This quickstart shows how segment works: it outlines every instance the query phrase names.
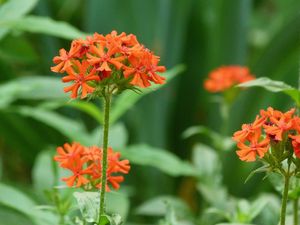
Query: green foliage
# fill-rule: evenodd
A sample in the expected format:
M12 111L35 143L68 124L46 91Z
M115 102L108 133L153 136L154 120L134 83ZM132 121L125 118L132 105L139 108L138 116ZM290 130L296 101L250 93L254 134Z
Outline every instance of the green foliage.
M0 200L1 205L8 207L16 211L17 216L21 214L20 213L27 216L33 224L38 225L42 224L49 225L53 224L52 225L57 223L57 219L52 213L41 211L36 207L36 202L35 202L30 198L21 192L9 186L2 184L0 184L0 189L1 193Z
M121 151L123 157L129 159L132 163L145 166L150 166L154 167L171 176L183 176L181 175L190 176L198 176L198 172L190 163L180 160L178 157L167 151L162 149L152 147L145 144L138 144L136 145L132 145L127 147Z
M72 40L73 39L80 38L84 38L89 35L89 34L81 32L81 31L65 22L57 21L54 20L50 18L35 16L28 16L14 20L5 20L1 22L2 26L6 27L9 29L28 32L45 34L53 36Z
M299 51L300 2L296 0L273 0L253 1L245 0L221 1L217 0L207 1L151 1L129 0L125 2L100 0L80 1L76 0L58 1L14 0L1 0L0 5L0 70L1 74L0 95L0 150L2 179L23 188L33 183L34 190L28 190L29 194L39 196L34 200L15 188L0 184L0 223L6 225L20 224L37 225L59 224L55 208L43 194L45 190L50 188L57 174L52 174L52 155L55 151L55 146L43 151L48 146L54 146L67 141L82 141L84 145L101 144L102 112L98 102L67 101L60 78L36 75L41 74L50 75L51 60L60 48L68 48L71 39L85 36L94 32L108 33L113 29L136 34L142 43L162 58L169 71L164 76L172 79L174 75L183 72L183 66L174 66L184 62L187 68L182 75L170 82L157 92L147 88L142 95L127 91L114 99L111 120L110 144L130 159L134 170L134 164L144 166L129 174L127 192L133 194L130 199L132 208L146 200L144 214L154 214L156 209L161 208L166 215L161 224L190 224L194 217L181 219L177 209L178 192L185 197L185 193L196 188L200 194L193 194L193 200L187 198L187 202L200 210L196 224L213 225L218 224L239 224L276 225L278 221L278 198L272 194L268 196L268 204L256 197L264 191L273 190L268 182L253 178L243 185L244 179L250 172L252 165L240 163L233 152L219 150L232 150L232 140L217 133L221 124L218 109L212 104L208 104L209 95L202 90L202 81L210 70L221 65L238 64L249 65L251 72L259 78L242 85L245 87L262 87L272 92L265 92L260 89L243 89L229 114L230 122L227 136L243 123L254 118L259 109L269 107L286 108L292 105L283 95L274 95L275 91L289 96L299 105L299 94L295 87L298 79ZM122 219L139 225L153 223L154 218L130 214L128 197L113 193L109 205L112 213L121 212ZM170 207L152 197L162 195L161 191L168 195L177 193L168 200ZM180 176L193 177L197 185L185 185L186 178L172 179ZM280 179L269 176L270 183L280 191ZM299 189L297 183L290 191L290 198L299 197ZM107 217L108 222L118 224L119 217ZM194 134L210 146L198 145ZM46 204L41 211L35 207L41 203ZM179 137L185 129L184 136L189 138L183 140ZM238 199L234 195L253 200L249 201ZM59 189L60 194L66 190Z
M185 216L191 214L190 210L186 204L187 203L183 202L180 198L178 198L171 196L159 196L145 202L141 205L136 208L135 213L139 215L156 216L163 216L167 214L170 207L175 211L177 215Z
M266 77L260 77L260 78L250 81L237 85L240 87L261 87L271 92L277 93L275 92L281 92L289 96L295 101L298 106L300 105L300 101L299 98L300 94L298 90L295 88L281 81L278 81L272 80Z
M215 149L220 150L224 150L226 151L231 150L234 145L234 143L231 137L225 137L218 133L204 126L192 126L183 132L182 137L184 138L188 138L195 135L200 134L207 136L211 141L211 144Z
M113 123L119 119L127 110L131 109L138 100L142 97L148 94L161 88L179 74L183 72L186 68L182 65L179 65L164 73L164 78L165 76L167 80L166 84L162 85L155 84L139 93L139 94L132 91L127 91L119 96L118 97L113 104L110 118L110 122Z
M8 1L2 5L0 5L0 24L2 25L0 29L0 39L4 37L10 29L3 27L3 24L7 21L9 21L19 19L23 16L29 12L34 8L38 1L36 0L31 0L21 1L15 0L12 0Z
M99 221L98 220L99 210L100 199L99 196L99 192L74 192L74 197L76 198L78 205L78 206L85 221L90 223Z
M100 205L99 196L99 192L74 192L74 197L75 197L82 216L86 222L91 223L98 221L99 211L99 203ZM114 225L118 225L122 223L124 217L126 218L128 209L128 200L120 194L111 193L107 196L108 198L108 207L107 211L112 215L107 215L101 219L101 224L105 225L106 224ZM123 217L115 212L118 210L125 216Z

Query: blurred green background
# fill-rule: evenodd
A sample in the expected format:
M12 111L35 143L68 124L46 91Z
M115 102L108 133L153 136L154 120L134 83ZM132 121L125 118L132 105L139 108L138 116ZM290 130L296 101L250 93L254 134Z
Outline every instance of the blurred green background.
M219 105L212 100L212 95L203 90L203 82L210 70L223 65L247 65L255 76L260 77L264 76L277 80L282 80L296 88L298 84L300 49L300 0L294 0L130 0L124 1L108 0L0 0L0 149L1 181L24 191L29 195L34 196L33 188L34 182L33 167L39 153L50 147L53 154L55 147L81 135L79 130L83 127L88 133L98 127L98 122L78 106L74 107L57 106L56 100L67 102L62 93L52 93L47 91L61 91L56 82L59 75L51 73L52 59L61 47L68 49L72 38L89 33L97 32L105 34L113 30L136 34L138 40L161 57L161 63L171 70L180 64L185 65L185 70L162 88L141 98L118 119L116 135L110 142L126 142L126 146L141 143L170 152L183 160L191 161L193 157L192 150L196 143L201 142L211 145L210 141L201 135L186 139L182 138L183 131L193 125L204 125L219 133L221 121ZM128 186L132 212L138 204L159 195L171 195L181 197L197 213L203 206L203 197L195 192L195 178L171 175L160 171L159 166L143 163L133 163L131 174L126 177L126 186ZM220 156L222 167L223 184L231 195L242 198L253 198L263 192L275 190L268 181L261 182L262 176L257 176L244 185L245 179L251 170L258 165L239 162L232 147L226 151L221 151ZM227 134L229 136L245 122L250 122L261 109L270 106L284 110L292 106L292 101L282 94L272 94L258 88L243 91L234 104L230 112L230 127ZM43 86L34 87L30 79L36 76L43 76L47 78L44 83L47 93L43 92ZM131 213L129 219L140 221L135 214ZM63 21L69 24L57 23ZM125 97L121 101L128 101ZM99 102L94 103L99 107Z

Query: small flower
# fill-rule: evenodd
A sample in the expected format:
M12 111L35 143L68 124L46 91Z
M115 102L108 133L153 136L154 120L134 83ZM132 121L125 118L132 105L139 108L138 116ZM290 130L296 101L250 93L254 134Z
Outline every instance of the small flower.
M209 74L208 79L205 80L204 84L204 88L208 91L213 93L227 91L225 90L229 89L235 85L251 80L255 79L255 77L254 76L250 74L249 70L247 67L237 66L224 66L218 68L214 70Z
M58 156L57 154L54 158L55 161L59 162L61 167L66 168L67 165L69 165L69 161L74 159L81 155L84 151L84 147L82 146L78 143L72 143L71 145L67 143L66 143L62 146L64 147L58 147L57 150Z
M64 49L60 49L59 52L59 56L56 56L53 58L53 62L58 65L51 67L51 71L58 73L64 73L67 69L71 67L73 61L75 56L80 49L80 46L76 45L73 43L72 43L70 51L68 52Z
M166 79L160 76L155 72L163 72L165 71L165 67L161 66L157 66L159 59L157 56L153 56L149 51L145 50L143 51L135 52L131 54L128 58L129 62L130 62L130 66L125 66L124 69L124 75L126 78L131 77L129 76L133 77L130 83L137 86L145 88L151 85L150 81L153 81L155 83L159 84L163 84L165 80Z
M89 86L88 81L96 81L100 80L100 78L97 74L96 76L96 72L95 68L91 68L89 64L85 61L84 60L82 64L78 61L75 61L74 64L77 68L77 73L73 67L70 67L66 70L68 75L62 78L63 82L67 82L74 81L74 82L71 86L67 87L64 88L64 92L72 92L71 97L72 98L77 98L79 88L81 88L81 98L85 98L86 97L88 93L92 93L94 91L94 87Z
M259 133L259 137L261 133L261 129L267 118L263 117L256 116L256 118L254 122L250 124L243 124L242 126L242 130L235 132L233 136L233 140L234 140L237 142L243 142L247 140L249 140L257 133Z
M81 159L79 156L78 156L73 159L68 161L68 163L65 168L69 169L73 174L72 176L64 178L61 179L66 182L67 186L71 187L75 186L74 185L76 181L76 187L80 187L90 182L89 179L87 179L85 175L90 174L91 174L91 166L84 168L86 161Z
M260 157L258 158L263 158L266 152L268 151L269 147L270 140L268 138L262 139L264 140L259 141L260 137L260 135L255 135L250 141L249 145L244 144L246 143L240 142L237 145L239 149L239 150L236 151L237 154L242 161L251 162L256 160L256 156Z
M280 113L275 111L275 114L271 115L269 115L270 124L266 124L263 126L267 135L274 136L275 141L282 141L283 135L285 132L293 128L293 122L292 117L295 111L295 109L292 109L285 113ZM271 107L270 111L273 112L274 112Z

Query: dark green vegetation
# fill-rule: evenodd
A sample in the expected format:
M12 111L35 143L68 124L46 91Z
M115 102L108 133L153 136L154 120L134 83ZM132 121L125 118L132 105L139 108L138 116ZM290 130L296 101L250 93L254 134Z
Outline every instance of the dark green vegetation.
M112 115L111 145L123 151L124 156L131 160L132 170L123 185L121 200L112 193L111 204L121 206L116 211L136 224L151 224L167 214L161 224L181 224L174 215L189 220L192 224L215 225L210 216L224 221L242 224L275 225L278 214L276 192L269 181L261 182L262 176L256 176L244 185L245 178L256 165L240 162L236 156L233 145L222 137L216 138L213 142L204 135L195 135L186 139L182 138L182 134L189 126L204 125L217 132L220 131L221 118L218 104L212 101L212 95L203 90L203 81L211 70L219 66L233 64L247 65L256 76L281 80L297 88L300 52L300 0L262 0L258 1L242 0L129 0L125 1L111 0L55 0L49 0L0 1L0 138L1 182L14 187L31 197L23 199L6 186L0 183L0 224L50 224L57 219L48 211L34 212L29 208L50 203L42 192L56 184L49 155L54 154L55 147L69 141L80 141L84 144L100 144L100 131L101 115L98 111L99 103L72 102L66 106L67 97L63 92L58 76L50 72L53 58L61 47L68 48L70 41L74 38L95 32L107 34L113 29L135 34L139 40L161 57L162 63L170 70L166 75L175 78L156 92L138 96L134 93L126 93L115 100ZM286 95L270 93L257 87L242 92L230 111L230 125L225 135L229 136L245 121L252 121L259 109L270 106L284 110L290 108L293 103ZM160 199L151 200L148 205L136 208L146 201L159 196L166 196L167 208ZM201 141L215 149L197 144ZM250 202L233 198L248 198ZM48 222L40 222L40 218L47 218ZM185 201L189 208L176 196ZM207 212L208 207L215 208ZM261 195L266 192L274 194ZM165 209L158 210L159 205ZM62 20L68 23L57 23ZM260 212L265 207L265 212Z

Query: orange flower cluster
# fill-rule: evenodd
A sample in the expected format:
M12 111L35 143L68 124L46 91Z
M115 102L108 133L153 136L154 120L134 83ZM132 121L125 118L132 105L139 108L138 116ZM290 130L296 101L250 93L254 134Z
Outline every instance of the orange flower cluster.
M53 156L55 161L59 162L59 166L72 172L72 176L63 178L61 179L66 182L67 186L72 187L75 185L77 188L82 186L87 187L86 185L90 184L89 188L90 187L101 188L101 176L102 168L101 164L102 156L102 149L95 146L89 147L85 147L78 143L74 143L70 144L67 143L62 146L57 148L57 155ZM111 147L108 150L108 160L107 179L107 183L111 184L114 189L119 189L120 185L119 183L123 181L124 177L119 174L127 174L130 169L129 160L120 160L120 152L114 152ZM106 191L110 191L109 185L107 184Z
M216 69L212 71L209 75L208 79L205 80L204 84L204 88L208 91L214 93L218 92L222 92L238 84L251 80L255 79L255 77L254 76L250 74L249 70L247 67L237 66L224 66Z
M261 109L260 114L256 118L254 122L250 124L243 124L242 129L234 133L233 138L237 143L237 147L239 148L236 153L242 161L255 161L257 156L262 159L271 147L271 139L274 143L283 142L291 142L293 147L294 152L296 157L300 158L300 118L295 115L295 110L294 108L284 113L269 107L266 111Z
M88 36L86 40L78 39L72 41L70 50L60 49L59 56L55 56L52 61L57 65L50 68L52 71L58 73L66 73L62 80L64 82L68 82L73 81L72 85L64 89L65 92L71 92L71 98L76 98L80 90L81 92L81 98L86 97L88 93L92 93L97 85L103 80L107 78L111 78L115 81L116 80L128 79L131 85L141 87L146 87L150 86L152 82L159 84L164 84L165 78L157 74L157 72L164 72L166 67L158 65L160 58L152 53L152 52L139 43L135 35L131 34L127 35L124 32L118 35L116 31L113 31L105 36L96 33L92 36Z

